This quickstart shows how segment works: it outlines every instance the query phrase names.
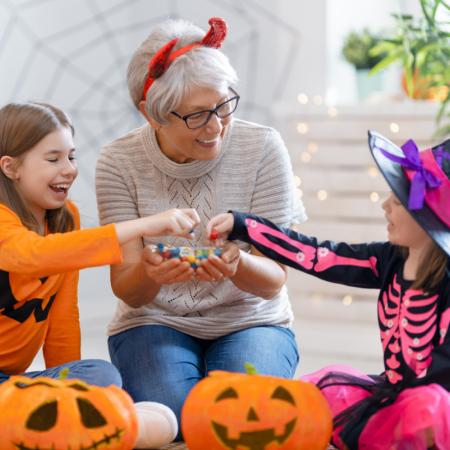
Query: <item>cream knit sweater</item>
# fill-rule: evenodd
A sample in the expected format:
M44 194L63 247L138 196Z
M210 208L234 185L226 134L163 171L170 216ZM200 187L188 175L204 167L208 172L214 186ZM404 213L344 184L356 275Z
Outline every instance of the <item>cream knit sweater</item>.
M177 238L145 239L145 244L161 242L167 245L189 245L196 246L205 244L204 226L214 215L232 209L256 214L267 218L279 225L287 226L306 219L303 206L294 200L292 171L288 153L280 136L274 129L235 119L230 124L225 134L220 155L214 160L178 164L167 158L160 150L153 130L147 125L134 130L103 148L97 164L96 177L97 198L100 220L103 225L153 214L173 207L186 208L195 208L199 214L203 225L197 228L193 242ZM136 309L119 300L115 315L107 331L112 335L136 326L151 324L167 325L180 331L200 338L211 339L248 327L262 325L290 326L292 322L292 312L285 287L273 300L265 300L240 290L228 279L217 283L195 281L163 286L154 300L149 304ZM248 244L238 243L243 250L249 251Z

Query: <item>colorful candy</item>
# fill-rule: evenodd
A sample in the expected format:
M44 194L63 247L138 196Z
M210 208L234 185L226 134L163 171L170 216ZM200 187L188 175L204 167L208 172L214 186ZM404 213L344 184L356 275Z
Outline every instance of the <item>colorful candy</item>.
M161 243L159 243L155 246L153 246L155 251L161 255L165 260L175 258L179 258L180 260L189 262L191 266L195 269L200 265L201 260L208 259L209 255L215 255L220 257L222 253L222 248L218 247L201 247L197 248L185 247L168 247Z

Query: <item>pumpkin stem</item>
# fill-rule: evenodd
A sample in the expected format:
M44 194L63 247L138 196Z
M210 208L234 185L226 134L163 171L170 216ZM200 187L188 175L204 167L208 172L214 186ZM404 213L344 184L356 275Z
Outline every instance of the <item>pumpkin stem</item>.
M58 378L59 380L63 380L67 379L69 373L69 369L68 367L64 367L59 373Z
M245 369L247 374L252 375L257 375L258 373L254 365L248 362L245 362L244 365Z

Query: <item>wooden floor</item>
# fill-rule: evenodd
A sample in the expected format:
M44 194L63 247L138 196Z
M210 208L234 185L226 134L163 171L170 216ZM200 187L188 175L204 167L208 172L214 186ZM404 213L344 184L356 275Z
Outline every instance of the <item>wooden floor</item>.
M188 450L186 445L182 442L177 442L179 443L173 443L166 446L162 447L158 449L141 449L144 450Z
M159 450L188 450L185 444L183 443L175 443L164 447L161 449ZM331 446L330 446L326 449L329 450L335 450L335 447Z
M186 445L183 443L175 443L164 447L161 449L159 450L188 450ZM327 449L328 450L336 450L335 447L334 447L330 445Z
M162 448L164 450L182 450L187 449L186 445L183 443L175 443L171 444Z

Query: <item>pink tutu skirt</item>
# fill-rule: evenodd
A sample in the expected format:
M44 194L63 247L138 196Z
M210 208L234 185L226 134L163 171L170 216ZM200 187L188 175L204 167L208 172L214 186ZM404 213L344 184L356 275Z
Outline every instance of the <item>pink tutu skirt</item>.
M358 448L362 450L425 450L429 448L444 450L450 449L450 393L436 383L424 386L409 388L401 392L393 403L380 409L370 417L359 437ZM371 395L368 391L361 387L349 385L336 385L322 388L322 392L327 400L334 416L363 399ZM350 367L341 365L333 365L301 377L302 380L312 382L316 384L326 375L331 372L337 372L355 376L366 381L373 381L370 377ZM333 444L340 449L346 448L339 435L341 429L338 427L333 430Z

